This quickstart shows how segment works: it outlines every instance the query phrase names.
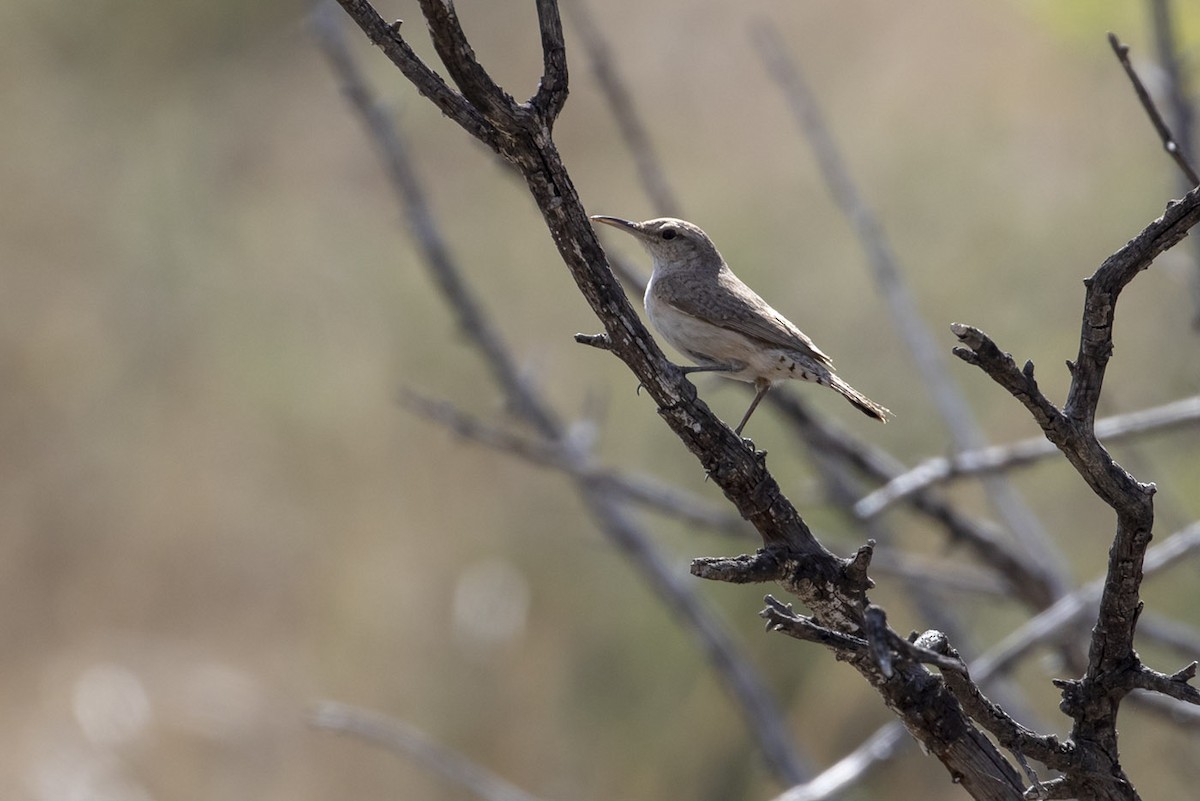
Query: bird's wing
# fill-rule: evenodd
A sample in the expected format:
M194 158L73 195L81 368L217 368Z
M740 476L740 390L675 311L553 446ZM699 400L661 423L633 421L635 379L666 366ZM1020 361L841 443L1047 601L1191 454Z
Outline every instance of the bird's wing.
M661 276L658 280L660 285L655 288L660 299L682 312L720 327L732 330L771 346L797 351L829 367L833 367L831 359L815 345L811 339L742 282L729 269L722 269L715 278L698 283L682 275ZM671 291L670 283L688 284L686 291Z

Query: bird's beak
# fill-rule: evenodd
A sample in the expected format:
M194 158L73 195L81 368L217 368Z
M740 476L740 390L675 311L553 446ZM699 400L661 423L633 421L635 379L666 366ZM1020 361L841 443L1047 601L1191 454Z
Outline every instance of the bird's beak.
M641 233L641 229L638 223L621 218L604 215L594 215L589 218L595 222L603 223L618 228L623 229L632 234L636 235Z

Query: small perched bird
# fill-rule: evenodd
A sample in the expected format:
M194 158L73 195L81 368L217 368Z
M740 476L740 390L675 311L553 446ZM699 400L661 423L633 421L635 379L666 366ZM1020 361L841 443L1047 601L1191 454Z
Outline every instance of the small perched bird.
M653 257L653 271L643 300L651 323L670 344L696 362L697 366L682 368L685 373L718 372L732 379L754 384L758 392L735 431L739 436L753 412L774 383L790 379L810 381L832 388L865 414L884 423L891 412L856 390L835 373L832 361L797 327L769 305L732 272L706 233L694 224L676 218L661 218L638 222L598 214L590 219L631 233Z

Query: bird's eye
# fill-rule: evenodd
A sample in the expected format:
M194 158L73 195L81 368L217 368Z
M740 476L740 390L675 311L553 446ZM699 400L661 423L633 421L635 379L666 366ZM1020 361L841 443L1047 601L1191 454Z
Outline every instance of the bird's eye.
M665 228L661 233L661 238L664 240L673 240L677 235L677 231L673 228Z

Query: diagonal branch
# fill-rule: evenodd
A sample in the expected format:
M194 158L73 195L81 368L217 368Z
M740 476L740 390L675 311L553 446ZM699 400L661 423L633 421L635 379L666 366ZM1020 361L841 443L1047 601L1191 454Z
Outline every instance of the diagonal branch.
M419 0L436 52L465 99L503 132L509 133L514 125L517 107L516 101L494 81L485 69L480 65L459 21L452 2L448 0Z
M994 734L1002 745L1015 753L1032 758L1053 769L1067 771L1075 766L1071 746L1062 744L1055 735L1042 736L1024 727L983 694L977 679L973 681L965 668L961 670L943 670L942 675L948 686L970 716ZM936 632L928 632L916 641L937 653L957 659L958 655L942 634Z
M1188 683L1196 676L1198 662L1194 661L1173 674L1164 674L1153 670L1143 665L1139 670L1131 674L1131 687L1152 691L1194 705L1200 705L1200 690Z
M872 768L889 759L913 742L900 722L893 721L882 726L854 750L814 778L803 784L796 785L777 797L772 801L827 801L838 798Z
M453 120L473 136L499 152L502 145L502 138L491 122L420 59L399 34L401 22L387 23L367 0L338 0L339 4L356 23L372 43L380 48L422 95L428 98L448 117Z
M1190 162L1186 153L1174 136L1131 63L1129 57L1129 46L1121 42L1115 34L1110 32L1108 36L1109 43L1129 78L1137 96L1162 142L1164 148L1187 178L1190 187L1200 184L1200 177ZM1163 66L1174 79L1172 85L1178 87L1178 66L1172 58ZM1173 48L1168 45L1159 49L1173 53Z

